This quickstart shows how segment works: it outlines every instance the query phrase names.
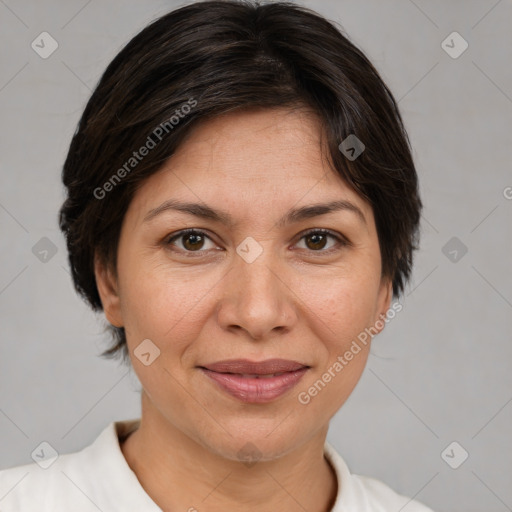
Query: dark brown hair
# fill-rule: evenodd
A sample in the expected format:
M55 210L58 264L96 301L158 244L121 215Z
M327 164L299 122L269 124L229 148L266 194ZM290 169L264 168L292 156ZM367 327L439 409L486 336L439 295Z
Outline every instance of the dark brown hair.
M330 166L373 208L381 251L383 275L392 279L394 297L402 292L411 271L413 252L416 246L421 207L416 174L408 138L396 102L374 67L334 24L310 10L288 2L261 3L248 1L223 0L197 2L170 12L147 26L124 47L106 69L88 102L72 139L61 175L68 195L60 211L60 226L66 238L73 281L76 289L97 312L102 309L94 274L95 252L115 272L118 241L124 215L137 187L160 168L197 124L208 118L241 109L288 107L293 108L306 107L318 116L325 134ZM124 328L111 327L115 344L100 355L111 358L121 352L125 362L129 361ZM366 147L355 160L338 147L350 135L355 135Z

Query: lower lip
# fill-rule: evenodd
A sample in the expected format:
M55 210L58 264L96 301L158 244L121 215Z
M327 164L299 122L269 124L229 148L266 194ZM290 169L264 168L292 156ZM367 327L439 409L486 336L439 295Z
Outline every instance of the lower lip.
M213 380L225 391L232 396L246 403L266 403L276 399L284 394L295 386L306 372L309 368L305 367L299 370L291 372L287 372L277 376L265 378L248 378L235 374L219 373L201 367L202 372Z

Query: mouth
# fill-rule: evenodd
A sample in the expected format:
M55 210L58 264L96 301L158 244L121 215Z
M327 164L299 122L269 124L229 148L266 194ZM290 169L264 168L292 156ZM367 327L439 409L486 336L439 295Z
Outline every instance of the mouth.
M246 403L266 403L275 400L283 395L297 384L310 367L304 364L295 361L279 359L271 359L259 362L255 362L247 360L229 360L198 367L203 373L217 384L219 389L239 400Z

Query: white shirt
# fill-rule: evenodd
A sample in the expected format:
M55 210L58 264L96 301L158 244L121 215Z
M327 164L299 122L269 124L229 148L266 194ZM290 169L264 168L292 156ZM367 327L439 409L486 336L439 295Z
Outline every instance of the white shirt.
M7 512L133 512L162 512L145 491L125 459L120 447L120 441L139 426L140 418L110 423L92 443L80 451L61 455L52 461L50 447L44 445L33 453L37 462L6 469L0 471L0 512ZM341 457L327 441L323 451L335 470L338 481L338 493L332 512L432 512L432 510L417 502L396 493L385 484L375 479L352 474ZM201 512L200 503L194 506Z

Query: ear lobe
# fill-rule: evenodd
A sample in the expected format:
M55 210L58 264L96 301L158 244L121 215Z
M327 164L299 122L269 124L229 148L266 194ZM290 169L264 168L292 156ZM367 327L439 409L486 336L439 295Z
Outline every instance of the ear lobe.
M100 257L96 254L95 256L94 267L96 283L102 304L105 315L110 324L114 325L116 327L123 327L123 322L122 318L120 300L118 292L118 286L116 277L113 274L111 270L105 263L101 261Z
M382 281L381 286L379 292L376 315L377 315L374 321L374 325L378 332L382 331L385 325L384 319L385 319L389 310L393 293L392 282L389 278Z

